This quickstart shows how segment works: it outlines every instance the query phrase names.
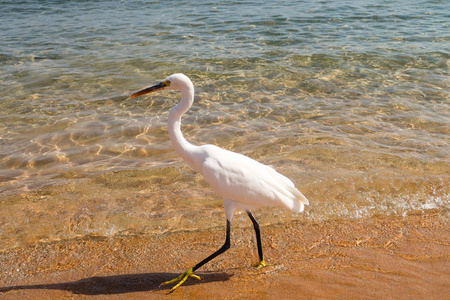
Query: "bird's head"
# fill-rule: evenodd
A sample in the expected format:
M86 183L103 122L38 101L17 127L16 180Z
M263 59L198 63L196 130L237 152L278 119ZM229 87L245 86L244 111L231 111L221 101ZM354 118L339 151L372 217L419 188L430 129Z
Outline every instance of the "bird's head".
M187 88L192 88L193 90L193 85L190 79L184 74L178 73L179 74L174 74L168 77L159 83L155 85L141 90L131 95L130 97L135 97L162 90L172 90L181 91Z

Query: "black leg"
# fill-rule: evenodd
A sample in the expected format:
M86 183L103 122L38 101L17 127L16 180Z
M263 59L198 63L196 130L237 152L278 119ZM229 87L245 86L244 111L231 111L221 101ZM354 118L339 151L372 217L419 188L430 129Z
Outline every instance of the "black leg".
M192 270L195 271L202 266L219 255L223 253L229 249L230 247L230 231L231 225L230 221L227 220L226 239L224 245L219 249L215 252L200 262L193 267Z
M251 211L247 211L247 213L251 220L253 224L256 235L258 251L259 258L260 262L262 262L264 261L263 256L262 245L261 241L260 230L259 225L257 221L250 212Z
M198 276L193 274L193 272L208 262L226 251L230 248L230 231L231 225L230 221L227 220L226 240L223 246L215 252L197 264L192 268L189 269L178 277L160 284L162 285L166 285L175 282L179 281L170 291L169 293L173 292L176 289L182 284L185 282L188 277L193 277L193 278L201 280L202 278Z

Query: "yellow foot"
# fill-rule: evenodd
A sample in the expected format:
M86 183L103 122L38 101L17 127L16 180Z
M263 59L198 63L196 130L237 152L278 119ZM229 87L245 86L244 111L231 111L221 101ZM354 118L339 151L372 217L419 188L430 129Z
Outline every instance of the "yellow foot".
M172 289L171 287L170 293L172 292L176 289L186 281L189 276L198 280L202 280L203 279L199 276L193 274L193 272L192 267L185 272L179 276L171 280L165 282L161 284L161 286L164 285L171 284L171 283L179 281Z
M269 266L273 266L273 264L266 264L264 260L261 261L253 266L257 268L257 269L261 269L261 268Z

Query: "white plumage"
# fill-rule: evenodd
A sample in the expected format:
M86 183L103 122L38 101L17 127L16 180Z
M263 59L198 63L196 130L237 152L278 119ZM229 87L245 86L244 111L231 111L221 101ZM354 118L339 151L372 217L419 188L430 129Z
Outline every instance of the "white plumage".
M258 224L249 210L267 206L278 206L287 208L295 212L300 212L304 210L304 206L309 204L307 199L295 186L291 180L275 171L272 167L260 163L246 156L211 145L195 146L188 142L183 136L180 128L182 115L191 107L194 99L194 88L190 79L182 74L173 74L157 85L144 89L130 96L135 97L159 90L174 90L181 91L181 101L171 109L168 119L168 128L170 139L175 150L193 169L202 174L214 190L224 198L224 205L227 221L227 237L224 246L204 260L174 279L164 283L165 284L180 281L171 291L173 291L189 277L200 278L192 273L207 262L228 249L230 245L230 226L235 210L246 210L255 228L257 239L260 262L258 268L266 266L263 258L261 242Z
M205 154L200 172L216 192L226 199L227 203L226 208L226 217L231 222L234 209L243 210L249 210L267 206L279 206L287 208L295 212L301 212L308 201L301 192L297 190L291 180L275 171L272 167L264 165L246 156L219 148L211 145L201 146Z

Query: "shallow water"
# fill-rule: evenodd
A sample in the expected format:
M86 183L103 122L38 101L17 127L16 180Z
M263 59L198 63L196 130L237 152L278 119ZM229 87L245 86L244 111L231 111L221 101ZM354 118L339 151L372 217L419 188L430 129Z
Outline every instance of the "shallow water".
M77 2L55 1L1 3L2 32L0 36L0 185L0 244L3 249L44 240L62 239L85 235L150 234L179 230L193 230L224 225L221 199L174 154L169 141L166 126L167 113L180 94L168 92L130 100L126 96L139 89L158 82L173 73L183 72L192 79L196 88L195 103L183 120L184 134L194 144L211 143L249 156L274 167L292 179L311 202L305 213L298 216L280 209L266 209L256 213L262 223L288 222L292 218L315 221L333 218L355 218L380 214L405 214L426 209L448 209L449 205L449 23L450 9L446 1L337 1L311 2L274 1L264 4L251 1L222 4L200 1L166 1L162 3L142 1L89 1Z

